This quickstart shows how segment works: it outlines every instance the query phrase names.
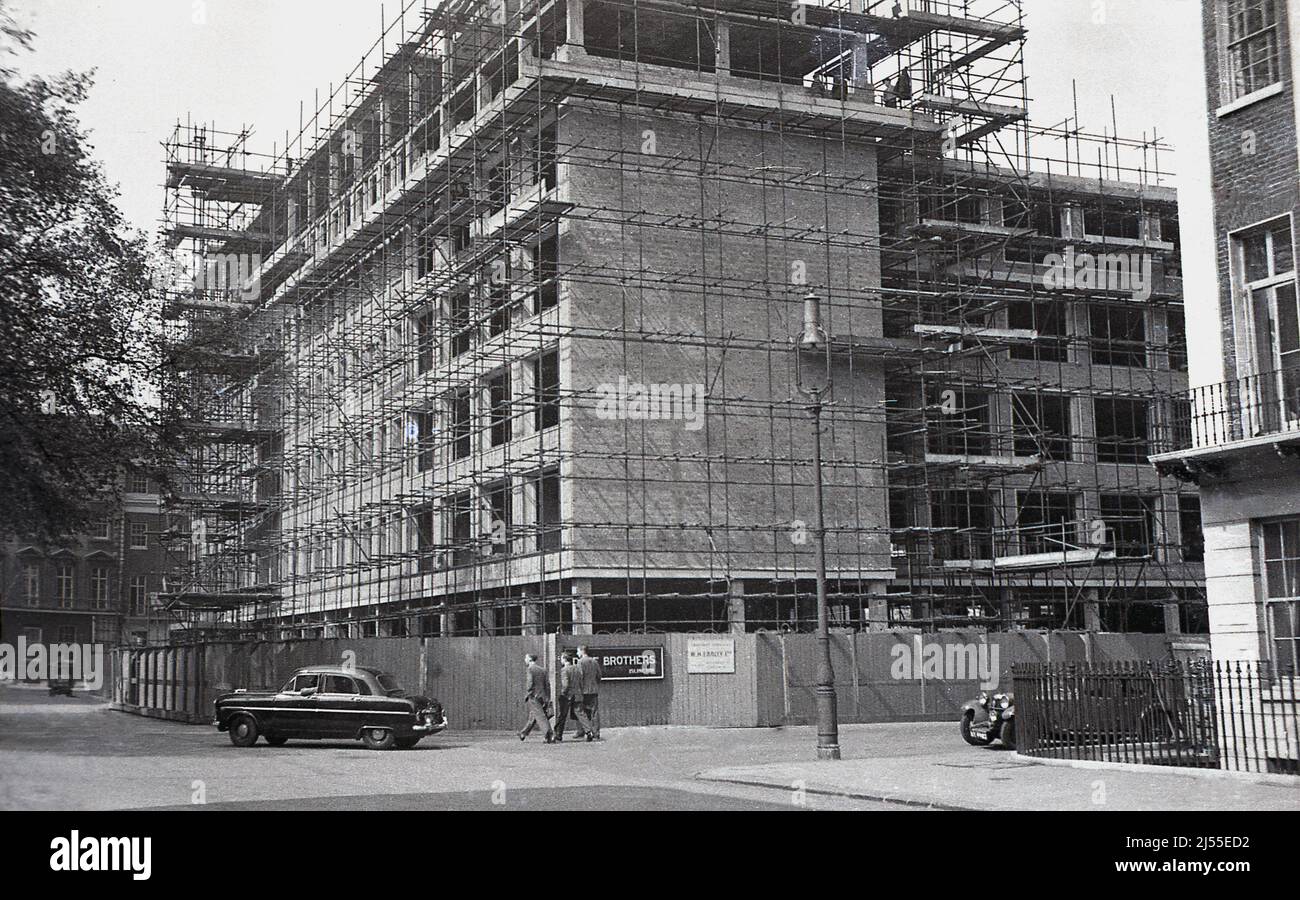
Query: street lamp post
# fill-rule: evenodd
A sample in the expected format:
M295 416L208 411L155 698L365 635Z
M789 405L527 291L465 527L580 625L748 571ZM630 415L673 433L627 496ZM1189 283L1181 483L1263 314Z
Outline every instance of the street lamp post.
M838 736L837 705L830 645L826 576L825 523L821 436L821 414L832 386L829 340L821 324L820 297L810 292L804 299L804 326L796 347L796 371L798 390L810 400L808 408L813 424L813 444L816 582L819 650L815 690L818 735L817 754L819 759L835 760L841 758ZM823 364L807 367L803 363L804 354L823 353Z

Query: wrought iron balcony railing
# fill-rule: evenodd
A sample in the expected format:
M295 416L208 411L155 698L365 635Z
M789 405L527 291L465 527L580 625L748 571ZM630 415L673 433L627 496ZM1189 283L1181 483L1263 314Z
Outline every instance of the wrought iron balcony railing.
M1174 404L1168 446L1173 450L1194 450L1218 447L1255 438L1286 435L1293 432L1300 437L1300 364L1192 389L1184 399Z

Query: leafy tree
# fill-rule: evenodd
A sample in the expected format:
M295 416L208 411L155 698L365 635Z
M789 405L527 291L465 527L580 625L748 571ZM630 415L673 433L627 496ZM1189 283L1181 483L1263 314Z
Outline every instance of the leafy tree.
M17 26L0 1L0 536L22 535L35 540L56 540L83 529L98 503L116 491L127 465L153 466L167 442L155 397L160 334L158 303L151 286L151 256L143 234L129 230L115 205L116 191L103 176L75 114L92 83L89 75L69 73L53 79L19 76L14 58L31 51L33 34Z

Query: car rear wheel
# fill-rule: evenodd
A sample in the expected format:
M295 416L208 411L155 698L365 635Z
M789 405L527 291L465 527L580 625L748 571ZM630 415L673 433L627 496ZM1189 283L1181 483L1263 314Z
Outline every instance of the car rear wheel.
M398 738L395 743L398 749L406 750L415 747L421 738L421 736L411 736L413 737Z
M288 739L287 737L276 735L268 735L264 737L268 744L275 747L279 747L284 745Z
M364 744L368 749L377 750L386 750L393 749L396 745L396 739L391 729L376 727L368 727L363 729L361 737Z
M229 729L230 740L236 747L250 747L255 744L259 735L259 730L255 719L250 715L238 715L230 722Z

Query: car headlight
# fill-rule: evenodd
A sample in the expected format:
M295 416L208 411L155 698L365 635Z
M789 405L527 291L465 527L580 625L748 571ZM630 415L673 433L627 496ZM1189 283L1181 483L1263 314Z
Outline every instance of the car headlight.
M1007 695L1003 694L996 694L993 699L995 707L999 709L1004 709L1008 707L1009 703Z
M987 706L989 699L989 697L987 693L982 690L978 696L978 701L979 705L983 706Z

